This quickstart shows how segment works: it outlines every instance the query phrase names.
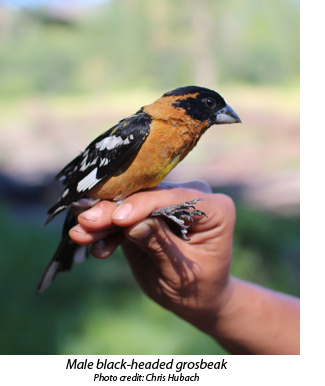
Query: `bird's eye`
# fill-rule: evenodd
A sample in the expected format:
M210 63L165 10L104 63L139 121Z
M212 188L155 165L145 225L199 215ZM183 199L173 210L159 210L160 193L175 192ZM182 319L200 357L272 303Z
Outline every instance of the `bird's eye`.
M211 109L215 107L216 105L216 101L212 98L207 98L203 100L205 101L204 102L207 107Z

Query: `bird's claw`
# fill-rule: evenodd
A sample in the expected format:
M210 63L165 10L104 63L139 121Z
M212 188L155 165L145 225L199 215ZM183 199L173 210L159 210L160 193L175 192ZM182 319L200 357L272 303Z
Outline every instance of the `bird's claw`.
M193 225L193 216L204 216L208 217L205 212L200 210L196 209L194 205L199 201L206 201L203 199L199 198L190 201L168 207L161 208L156 210L151 213L151 216L162 216L168 220L171 224L175 225L176 231L180 232L182 237L187 241L191 240L187 237L188 229Z

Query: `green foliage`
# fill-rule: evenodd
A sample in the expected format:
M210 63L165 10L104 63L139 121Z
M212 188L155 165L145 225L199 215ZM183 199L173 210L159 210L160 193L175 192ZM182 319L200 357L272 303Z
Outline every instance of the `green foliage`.
M31 12L7 10L4 14L2 33L0 41L0 95L8 97L24 95L31 93L76 93L138 87L169 89L184 84L192 84L204 80L221 82L288 83L297 81L299 77L299 5L297 1L279 0L269 2L232 0L227 2L203 0L196 1L148 0L115 0L103 4L78 17L64 19L56 18L44 9ZM206 75L205 65L209 66L211 73L208 79ZM201 16L196 15L198 5Z
M0 209L1 254L0 267L0 298L2 313L0 321L0 354L184 354L216 354L225 352L212 339L152 302L143 295L134 280L121 252L117 251L112 258L106 261L99 261L91 258L85 263L74 267L73 272L58 277L53 285L44 293L40 295L35 294L37 284L44 269L59 240L60 229L51 225L45 228L28 221L19 221L2 205Z
M299 258L300 222L298 214L289 216L282 216L249 209L241 205L237 205L237 218L234 245L234 254L232 270L232 274L245 280L251 281L273 289L291 294L295 296L299 296Z
M109 260L101 261L91 258L85 263L75 266L71 273L59 276L48 290L39 296L34 293L41 274L56 246L60 233L59 224L52 224L45 228L39 225L41 220L30 219L9 210L8 205L1 205L0 210L1 251L0 270L0 299L2 312L0 320L0 354L181 354L225 354L224 350L209 337L151 301L140 291L121 252L117 251ZM299 273L298 258L299 236L299 222L297 217L288 218L272 216L266 213L259 213L237 204L238 213L232 273L238 277L256 282L269 287L297 295L299 291Z

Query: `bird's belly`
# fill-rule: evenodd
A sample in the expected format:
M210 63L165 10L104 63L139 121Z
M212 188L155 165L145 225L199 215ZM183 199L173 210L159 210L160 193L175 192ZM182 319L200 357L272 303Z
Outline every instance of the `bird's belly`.
M122 199L138 191L155 187L161 182L172 169L176 166L180 159L180 155L176 156L171 160L165 159L164 162L159 162L153 154L152 157L146 157L146 160L141 159L141 155L139 154L134 161L127 167L122 168L118 171L106 181L100 183L92 189L91 196L95 198L106 199L117 201ZM149 163L150 168L147 167Z

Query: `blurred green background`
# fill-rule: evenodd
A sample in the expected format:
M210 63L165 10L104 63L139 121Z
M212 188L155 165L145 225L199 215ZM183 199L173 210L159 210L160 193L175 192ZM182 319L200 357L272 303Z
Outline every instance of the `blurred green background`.
M299 297L299 0L256 1L185 0L37 1L0 1L0 236L1 248L0 271L0 354L220 354L226 352L210 338L152 302L140 291L120 251L107 261L98 261L92 258L66 275L60 275L44 294L35 296L37 283L59 240L62 217L44 228L47 208L54 203L61 188L52 181L55 174L97 135L170 89L193 84L217 89L241 117L243 125L212 127L201 140L197 148L168 176L171 181L202 179L210 183L215 191L230 194L238 207L232 275Z

